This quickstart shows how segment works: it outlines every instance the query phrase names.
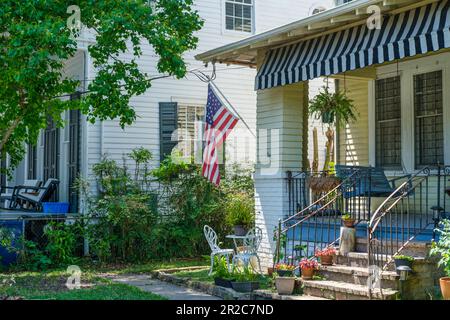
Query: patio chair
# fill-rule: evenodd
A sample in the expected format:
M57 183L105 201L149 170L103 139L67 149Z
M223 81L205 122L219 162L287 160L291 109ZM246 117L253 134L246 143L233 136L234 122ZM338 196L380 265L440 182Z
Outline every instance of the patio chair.
M260 274L262 272L260 260L258 254L258 250L260 245L262 241L262 231L259 227L255 227L248 232L243 242L243 246L241 250L233 256L233 268L241 260L246 269L254 256L257 260Z
M42 181L38 180L25 180L23 184L18 186L8 187L10 186L2 186L1 189L9 190L13 190L10 192L1 193L0 198L0 203L6 204L7 200L9 202L8 207L8 209L12 209L14 203L13 199L16 197L20 190L21 193L32 192L32 188L40 187L42 183ZM6 206L3 207L6 208Z
M218 238L217 234L210 226L206 225L204 227L204 234L207 241L211 249L211 264L209 274L210 275L212 274L214 263L214 256L218 256L219 260L222 256L225 256L227 260L227 265L229 270L229 266L230 256L234 253L234 249L221 249L218 244Z
M20 186L16 188L16 194L11 201L13 202L12 207L15 209L19 208L23 210L42 211L42 203L48 200L57 189L60 180L51 178L46 181L43 187L38 187Z

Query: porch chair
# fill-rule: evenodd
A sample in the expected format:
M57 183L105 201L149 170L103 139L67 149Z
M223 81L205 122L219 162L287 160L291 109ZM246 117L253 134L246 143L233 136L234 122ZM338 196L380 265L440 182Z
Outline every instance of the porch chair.
M250 262L251 264L251 260L254 256L256 258L258 263L259 273L262 273L260 259L258 255L258 250L260 245L262 241L262 230L258 227L254 227L247 233L243 242L243 246L241 250L233 256L233 268L240 260L247 269Z
M214 263L214 256L218 256L219 260L222 256L225 256L227 260L227 265L229 270L230 269L230 265L229 263L230 259L230 255L234 254L234 249L221 249L218 244L218 238L217 234L210 226L206 225L204 227L204 234L207 241L211 249L211 264L209 274L210 275L212 274Z
M38 180L25 180L23 184L21 185L11 187L7 186L2 186L1 189L5 189L5 191L9 190L13 190L10 192L1 193L0 198L0 203L3 203L5 209L12 209L14 204L13 198L14 199L21 189L20 193L32 192L32 189L40 187L42 183L42 181ZM6 206L6 202L9 202L7 208Z
M21 186L17 188L16 194L11 201L13 202L12 207L16 209L18 207L23 210L42 211L42 202L48 201L53 194L57 189L58 184L59 186L59 180L51 178L46 181L43 187L27 187Z

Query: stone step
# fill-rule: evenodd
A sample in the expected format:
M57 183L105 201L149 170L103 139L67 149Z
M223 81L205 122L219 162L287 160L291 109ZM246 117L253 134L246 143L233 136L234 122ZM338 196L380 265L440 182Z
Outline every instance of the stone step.
M299 295L280 295L277 293L270 290L257 290L253 291L253 299L256 300L310 300L330 300L325 298L321 297L306 295L305 294Z
M349 252L346 256L342 255L338 253L338 254L335 259L335 263L339 265L351 266L352 267L367 267L368 265L368 254L364 252Z
M369 299L368 288L366 285L361 285L336 281L326 280L303 280L303 292L307 295L336 300L365 300ZM397 290L389 289L383 289L381 290L377 289L372 292L372 299L383 300L392 300L396 299L398 292Z
M428 255L431 245L432 244L428 242L424 242L418 241L409 243L406 247L402 249L402 255L407 255L411 256L424 257ZM378 247L378 252L389 252L387 253L396 252L402 244L400 241L398 244L394 241L391 245L390 241L383 243L383 245ZM367 252L367 238L356 238L356 252Z
M362 285L366 285L369 276L369 272L368 268L364 267L354 267L345 265L341 265L325 266L320 265L319 269L318 274L324 277L328 280L343 282ZM390 271L386 271L381 274L381 284L382 288L387 288L398 289L398 277L396 272Z

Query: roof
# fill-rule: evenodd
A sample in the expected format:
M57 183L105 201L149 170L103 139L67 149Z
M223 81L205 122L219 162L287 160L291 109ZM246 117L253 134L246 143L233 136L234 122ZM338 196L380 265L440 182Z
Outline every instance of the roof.
M247 38L200 54L196 55L196 59L205 63L216 62L229 64L246 65L250 67L256 67L258 51L262 49L269 49L313 38L322 35L366 23L367 19L372 13L369 7L375 5L379 7L384 15L390 15L438 1L440 0L425 0L419 1L415 0L355 0L308 17Z

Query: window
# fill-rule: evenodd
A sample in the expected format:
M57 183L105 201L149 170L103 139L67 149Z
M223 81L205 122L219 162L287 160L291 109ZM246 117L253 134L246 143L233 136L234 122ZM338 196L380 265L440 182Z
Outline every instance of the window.
M37 150L36 146L30 145L29 143L28 148L27 154L28 166L27 179L31 180L35 180L37 177Z
M225 0L225 26L226 30L238 31L251 33L253 30L253 0Z
M198 161L202 161L202 157L203 143L201 139L204 125L205 106L184 104L180 104L173 102L168 102L164 103L160 103L160 160L162 161L167 156L171 154L172 150L176 147L180 151L185 159L189 161L193 157ZM221 163L224 155L225 142L218 150L219 163Z
M432 165L444 164L444 146L443 123L443 97L442 70L414 76L414 106L415 128L415 164L416 168Z
M189 158L196 155L200 152L200 154L203 146L199 143L203 125L202 127L201 123L203 123L205 114L205 106L199 106L179 105L178 108L177 122L178 142L179 140L178 147L182 153L185 158Z
M400 89L400 76L384 79L376 80L375 97L375 115L376 123L375 128L376 150L376 165L385 168L397 168L401 167L401 112Z

